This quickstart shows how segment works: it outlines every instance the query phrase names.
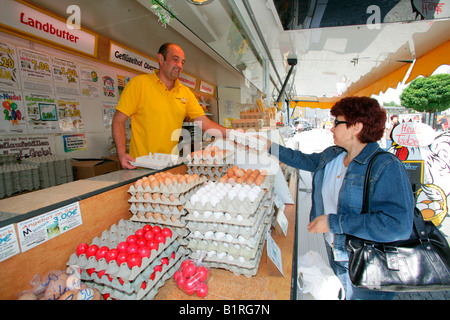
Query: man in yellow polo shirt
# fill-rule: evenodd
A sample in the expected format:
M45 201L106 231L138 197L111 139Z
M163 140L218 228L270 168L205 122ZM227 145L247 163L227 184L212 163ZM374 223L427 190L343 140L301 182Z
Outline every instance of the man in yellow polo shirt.
M199 124L203 131L211 132L211 129L216 129L216 134L226 137L226 128L210 120L205 114L193 93L178 80L185 62L185 56L183 51L178 45L167 43L161 46L158 53L159 70L151 74L140 75L132 78L123 91L114 116L112 126L113 135L119 159L123 168L132 169L136 168L128 162L135 161L136 157L144 156L150 153L159 153L172 154L177 146L183 122L186 116L192 119ZM125 122L131 116L131 130L130 153L126 154Z

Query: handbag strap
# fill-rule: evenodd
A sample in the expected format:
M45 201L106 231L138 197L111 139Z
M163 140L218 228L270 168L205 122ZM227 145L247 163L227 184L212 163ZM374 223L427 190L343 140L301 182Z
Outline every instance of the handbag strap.
M370 178L373 165L374 162L377 157L382 154L389 153L389 154L391 153L385 151L381 151L377 153L376 153L370 160L366 171L364 183L363 196L363 202L362 207L361 214L364 214L369 212L369 202L370 182Z
M370 160L368 166L365 177L363 195L363 203L361 211L361 215L369 212L369 200L370 178L373 164L376 158L380 155L385 153L392 154L386 151L380 151L373 156ZM416 206L414 210L413 223L413 227L421 240L426 240L428 237L426 231L425 222L420 211Z

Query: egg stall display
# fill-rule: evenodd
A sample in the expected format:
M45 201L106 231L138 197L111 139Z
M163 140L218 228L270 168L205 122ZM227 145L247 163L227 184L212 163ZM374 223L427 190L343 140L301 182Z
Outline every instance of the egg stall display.
M232 165L234 161L234 155L233 151L227 150L223 150L216 146L209 146L202 150L192 152L190 156L188 156L188 164L187 162L188 173L193 174L197 174L202 177L203 175L210 181L217 181Z
M67 265L76 266L81 269L81 279L90 287L99 291L105 299L133 300L152 299L157 294L158 290L178 269L187 251L177 240L180 236L176 229L126 220L120 220L118 224L113 225L109 230L104 231L100 237L94 238L91 244L81 243L75 253L71 255Z
M256 275L259 267L267 231L273 219L274 210L273 203L273 180L269 179L264 188L260 187L265 181L261 181L260 185L239 183L208 182L193 194L184 207L190 212L186 217L188 223L186 227L190 230L188 248L194 252L189 256L194 259L200 259L210 267L227 269L237 275L244 275L248 277Z
M204 183L207 179L206 177L200 177L196 174L179 174L175 175L169 172L159 172L152 175L137 180L134 185L131 185L128 191L132 196L128 201L131 203L130 210L132 214L131 220L133 221L157 223L163 225L171 225L169 226L184 228L186 224L184 218L187 213L183 206L200 185Z

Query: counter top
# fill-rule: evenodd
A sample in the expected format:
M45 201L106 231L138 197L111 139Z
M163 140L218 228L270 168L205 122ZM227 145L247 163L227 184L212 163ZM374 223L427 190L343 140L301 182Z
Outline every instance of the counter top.
M125 169L90 178L75 181L60 185L34 191L0 200L0 227L26 219L30 218L45 211L50 211L57 207L61 207L72 202L81 200L86 198L132 182L141 177L161 170L141 169L129 170Z

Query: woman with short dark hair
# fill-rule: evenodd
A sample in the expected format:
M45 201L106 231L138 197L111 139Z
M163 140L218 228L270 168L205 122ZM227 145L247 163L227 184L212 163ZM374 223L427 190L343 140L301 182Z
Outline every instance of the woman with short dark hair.
M373 164L370 196L371 214L361 214L365 174L370 159L381 150L377 142L383 136L386 118L386 114L375 99L364 97L348 97L340 100L331 108L331 113L335 118L332 130L335 145L327 148L323 152L308 154L273 144L269 145L269 152L278 157L280 161L295 168L313 172L312 202L308 232L324 234L330 265L344 286L347 299L394 299L395 293L356 288L351 284L348 272L348 252L345 245L346 234L378 242L391 242L409 238L412 231L414 200L409 180L401 162L393 155L385 153L379 156Z

